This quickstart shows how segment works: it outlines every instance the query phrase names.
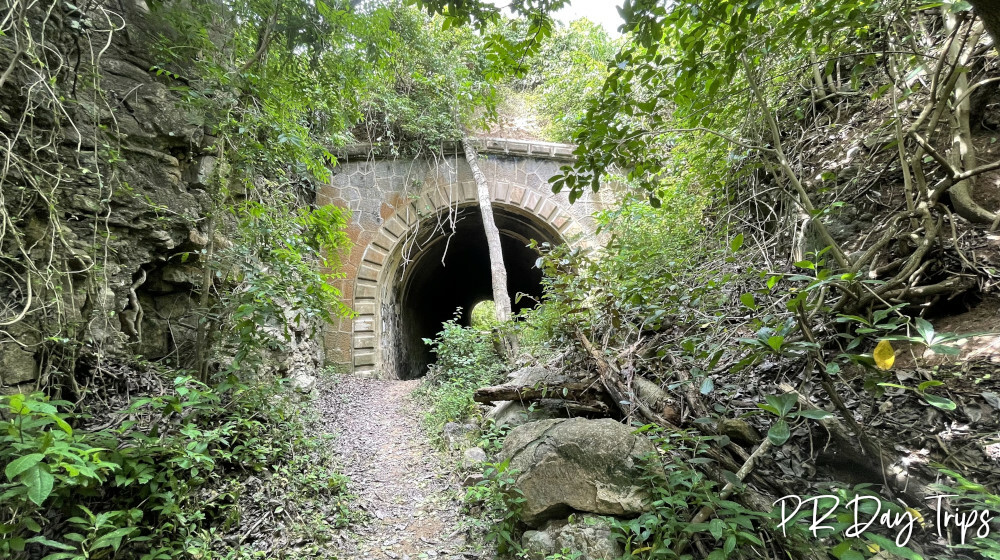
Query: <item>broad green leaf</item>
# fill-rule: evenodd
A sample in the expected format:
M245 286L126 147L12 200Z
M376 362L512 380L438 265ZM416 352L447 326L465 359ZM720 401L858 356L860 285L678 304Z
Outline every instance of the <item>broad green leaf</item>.
M11 396L9 400L9 406L11 411L15 414L23 414L28 411L24 408L25 395L18 393Z
M924 392L928 388L932 387L941 386L945 384L941 381L933 380L929 380L923 382L918 385L918 392Z
M872 532L866 532L864 536L882 548L907 560L923 560L923 557L917 554L907 547L901 547L896 545L895 541Z
M934 344L929 347L932 351L939 354L950 355L960 355L961 351L960 349L955 347L942 344Z
M960 0L958 1L949 3L944 1L944 3L947 7L947 11L950 13L955 13L972 10L973 7L972 4L964 0Z
M885 382L880 382L882 383L878 383L878 386L887 387L889 387L901 389L908 389L908 388L902 385L898 384Z
M703 381L701 385L700 390L701 394L706 395L710 393L714 390L714 380L710 377L706 377Z
M41 506L51 493L53 488L54 480L53 476L48 470L46 465L36 465L23 473L19 480L28 487L28 498L37 505Z
M758 403L757 407L761 409L771 413L777 416L781 416L779 410L775 407L771 405Z
M103 535L96 540L91 547L93 549L97 549L110 546L113 550L117 551L120 548L122 539L136 531L137 527L124 527Z
M38 463L44 459L44 454L40 453L33 453L17 459L8 464L5 469L5 473L8 479L13 482L17 476L38 464Z
M784 337L779 335L775 335L768 338L766 343L776 352L780 352L782 346L784 341Z
M919 317L915 319L915 328L923 339L926 344L930 344L934 339L935 331L933 325L923 318Z
M737 252L742 246L744 242L744 236L741 232L731 240L730 244L730 248L733 252Z
M771 444L777 447L782 445L790 438L790 429L785 419L781 418L770 428L767 435Z
M50 415L59 427L70 436L73 432L71 426L66 422L57 414Z
M722 537L725 527L724 523L720 518L715 518L710 521L709 527L709 531L713 538L718 539Z
M843 554L851 549L851 541L847 540L843 540L837 545L830 549L830 554L839 559L842 558Z
M28 543L38 543L53 548L70 551L75 550L75 547L67 545L63 543L49 539L40 535L27 540Z
M756 310L757 306L753 295L749 293L745 293L740 296L740 300L743 304L743 305L752 310Z
M765 397L766 401L778 411L779 416L785 416L794 408L797 402L797 396L791 392L778 395L766 395Z
M941 409L950 411L956 409L956 404L949 399L931 394L922 394L923 398L931 405Z

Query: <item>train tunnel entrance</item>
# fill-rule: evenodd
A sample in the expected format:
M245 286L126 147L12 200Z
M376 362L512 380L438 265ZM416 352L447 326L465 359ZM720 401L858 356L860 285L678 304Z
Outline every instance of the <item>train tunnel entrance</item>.
M457 308L462 308L461 324L469 326L472 309L477 302L493 299L488 249L480 209L474 205L457 208L453 216L434 216L422 222L400 256L392 305L383 307L383 312L395 316L383 321L383 329L396 330L383 340L395 343L391 349L383 346L383 350L396 353L388 362L394 365L396 378L406 379L423 376L435 357L422 339L433 339L442 329L442 323L452 318ZM494 204L494 217L501 235L501 243L514 312L535 305L542 295L542 271L535 266L539 253L528 246L531 240L559 245L562 241L558 233L543 220L516 207ZM514 304L518 292L528 295Z

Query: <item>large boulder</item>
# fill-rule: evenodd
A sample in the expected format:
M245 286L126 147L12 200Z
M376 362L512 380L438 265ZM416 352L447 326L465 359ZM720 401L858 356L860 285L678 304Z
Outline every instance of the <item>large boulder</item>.
M523 495L521 518L528 526L537 527L547 520L564 517L574 511L617 516L634 516L648 510L647 494L641 482L646 471L642 458L654 454L654 447L644 436L633 434L630 428L611 419L596 419L573 418L542 420L521 425L510 431L504 443L500 460L509 460L509 468L517 472L515 485Z
M551 555L567 551L571 554L580 554L572 557L578 560L616 560L624 554L623 546L615 539L607 520L597 516L587 515L571 521L565 520L548 521L541 529L526 531L522 538L522 544L530 560L543 560Z

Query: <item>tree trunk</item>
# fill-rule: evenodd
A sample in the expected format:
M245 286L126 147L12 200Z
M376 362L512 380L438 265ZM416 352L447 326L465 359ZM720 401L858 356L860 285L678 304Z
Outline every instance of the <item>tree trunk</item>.
M954 98L961 101L955 104L951 114L952 140L952 147L948 155L953 167L960 171L976 169L977 163L969 118L971 107L971 100L966 93L969 89L968 78L964 72L960 72L953 91ZM992 224L997 216L978 204L973 197L975 177L955 183L949 190L949 195L956 213L973 223ZM950 55L951 61L957 66L964 66L968 60L968 55L961 52L957 42L952 44ZM960 21L955 14L945 14L945 28L949 33L960 25ZM1000 0L988 0L982 4L1000 5ZM973 46L980 35L973 32ZM980 16L987 22L985 13L981 11ZM993 18L1000 17L992 13Z
M593 382L572 382L559 384L538 386L516 385L503 385L483 387L476 390L473 396L473 401L481 403L489 403L501 401L527 401L548 398L558 398L568 400L582 401L589 397L593 400L600 391L600 386Z
M501 322L505 322L511 319L511 302L507 287L507 274L503 258L499 231L495 222L486 178L478 164L478 154L469 136L463 135L462 142L466 158L470 166L477 185L479 203L486 235L490 259L493 294L497 318Z
M970 4L973 6L975 14L979 16L983 22L986 30L989 34L993 41L994 48L1000 52L1000 0L970 0Z
M210 316L209 311L210 292L214 281L214 272L211 261L214 257L214 242L216 223L216 216L217 208L213 208L209 215L208 238L208 245L206 253L201 256L202 260L203 272L199 302L199 309L204 315L198 322L196 342L196 363L199 370L199 380L207 385L209 381L209 350L208 337Z

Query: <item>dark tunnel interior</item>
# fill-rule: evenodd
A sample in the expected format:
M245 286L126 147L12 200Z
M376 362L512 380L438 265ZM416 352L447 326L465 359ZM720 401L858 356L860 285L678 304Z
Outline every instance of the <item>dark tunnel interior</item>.
M421 339L432 339L440 332L442 323L452 318L457 307L462 307L462 324L468 326L472 308L476 303L493 298L487 242L480 211L476 205L459 209L454 230L448 225L415 250L404 271L397 295L401 313L399 340L404 348L398 376L402 379L423 376L435 356ZM531 239L556 244L560 242L558 233L540 219L502 206L494 206L494 217L501 234L501 244L508 277L508 289L515 313L523 308L533 306L542 293L542 272L535 265L539 254L527 245ZM518 293L528 294L534 298L522 298L518 304L514 302Z

